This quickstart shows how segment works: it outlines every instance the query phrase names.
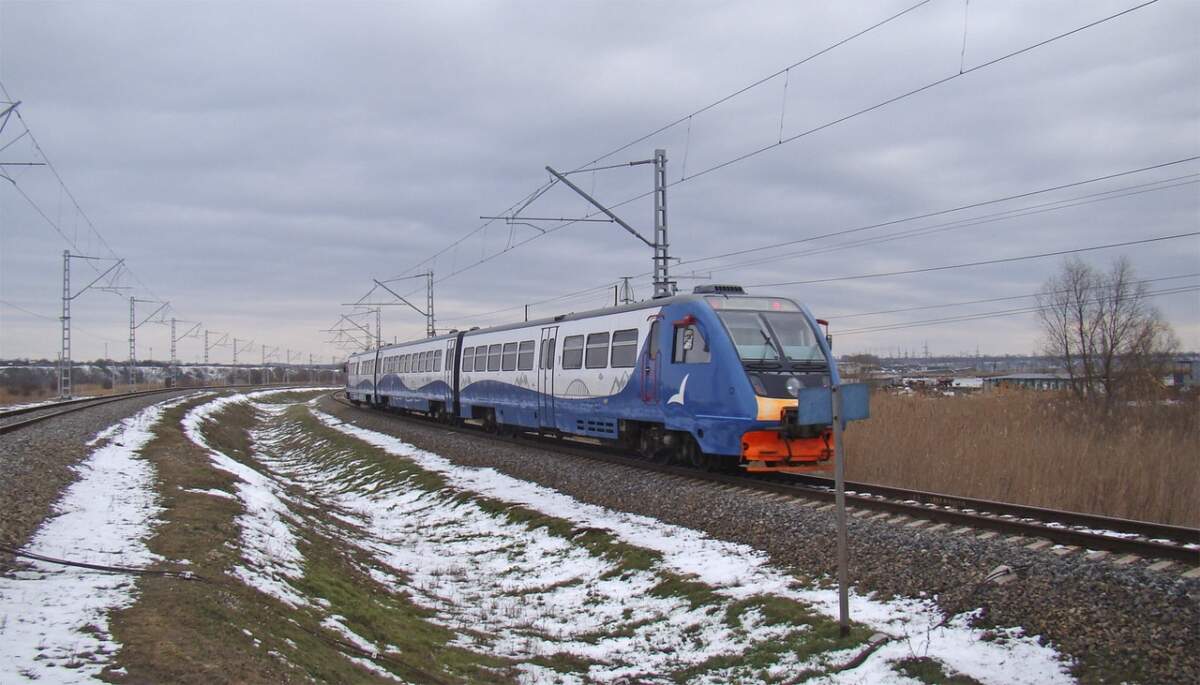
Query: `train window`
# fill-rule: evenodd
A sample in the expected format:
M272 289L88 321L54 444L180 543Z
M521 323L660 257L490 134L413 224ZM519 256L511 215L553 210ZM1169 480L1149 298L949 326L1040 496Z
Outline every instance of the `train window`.
M637 354L638 331L633 329L615 331L612 336L611 357L610 366L614 368L627 368L635 366Z
M541 341L541 356L539 362L539 369L552 369L554 360L555 348L555 340L552 338Z
M502 358L502 371L511 371L515 370L518 344L514 343L507 343L503 345Z
M473 370L477 372L484 371L486 366L486 354L487 350L486 346L478 346L475 350L475 355L473 361Z
M650 330L648 334L648 358L652 360L657 359L659 355L659 341L658 337L660 327L659 320L655 319L651 324Z
M578 369L582 367L584 342L584 337L581 335L577 336L568 336L564 340L562 359L562 369Z
M486 370L489 371L499 371L501 368L502 346L499 344L489 345Z
M431 358L432 352L428 351L421 353L421 372L424 373L430 371L431 367Z
M468 347L462 349L462 354L461 371L471 371L473 364L474 347Z
M685 326L679 326L674 329L673 363L708 363L711 358L709 347L697 325L692 324Z
M416 362L414 371L419 373L425 371L425 357L424 353L415 353Z
M609 332L588 334L587 339L585 365L588 368L606 368L608 360L609 336Z
M532 370L534 361L534 340L527 340L519 343L517 366L517 370Z
M434 365L433 372L441 372L442 351L437 349L434 353Z

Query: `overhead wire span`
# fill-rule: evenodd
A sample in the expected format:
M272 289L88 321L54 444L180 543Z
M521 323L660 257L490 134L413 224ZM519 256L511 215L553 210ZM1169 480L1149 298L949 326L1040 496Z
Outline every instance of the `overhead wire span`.
M689 123L689 148L691 121L693 117L710 110L808 62L888 24L929 3L932 0L923 0L831 44L769 75L765 76L694 111L611 150L588 162L571 169L566 173L574 173L591 170L594 165L637 144L645 141L684 122ZM403 271L400 275L404 275L435 259L486 228L490 222L479 226L465 234L441 250ZM548 190L556 181L550 180L497 214L503 215L520 206L518 213ZM474 264L449 274L448 278L475 267L531 241L524 240ZM686 172L686 158L682 169ZM679 182L685 180L687 176L682 176Z
M889 220L827 232L787 241L678 261L677 266L700 263L728 257L754 253L802 243L889 227L964 211L1037 196L1179 165L1200 160L1200 155L1196 155L1035 189ZM1179 180L1195 178L1200 174L1192 173L1104 191L971 217L919 228L914 231L931 231L963 224L970 225L1077 206L1090 198L1115 199L1135 194L1138 189L1165 189L1161 184ZM531 306L567 298L579 294L611 288L614 282L609 281L604 284L597 285L560 296L531 302ZM517 305L474 315L443 319L443 321L461 321L511 311L520 311L524 305ZM848 245L822 248L813 253L860 246L872 242L861 242ZM721 265L709 271L713 272L734 268L729 265ZM875 242L887 241L892 236L883 236L869 240ZM633 276L638 279L649 276L651 272L643 272ZM535 238L530 237L514 244L514 248ZM732 266L763 263L770 260L741 263ZM803 255L791 254L788 258ZM901 236L913 234L908 232Z
M80 248L78 221L82 220L88 231L86 248L90 248L92 236L113 259L120 259L107 240L84 209L55 164L46 153L36 135L23 116L19 109L13 109L12 114L21 125L22 132L4 145L0 150L6 149L19 140L27 138L37 155L51 172L59 190L59 221L55 220L18 182L12 175L0 175L3 180L7 180L18 193L67 245L82 256L92 250ZM157 302L164 300L151 288L122 260L120 269L113 274L113 289L122 274L126 274ZM76 224L74 237L69 235L61 217L63 196L68 199ZM16 103L1 80L0 92L10 105ZM75 328L84 334L111 342L123 341ZM6 302L7 306L16 308L34 316L42 316ZM88 259L84 259L86 263L98 272L98 268ZM179 312L175 305L168 305L170 311ZM120 293L110 288L109 292Z
M958 323L969 321L1006 317L1039 312L1048 309L1049 306L1035 306L985 312L909 322L903 322L892 324L886 324L838 331L838 335L850 335L897 330L949 323ZM1200 285L1192 285L1142 293L1146 297L1157 297L1178 294L1200 292ZM1098 299L1085 301L1087 303L1099 301Z
M823 318L833 321L843 321L847 319L877 316L889 314L964 306L1034 298L1042 293L1030 293L1030 294L989 298L946 303L916 306L874 311L845 314L825 314ZM1139 280L1136 284L1146 284L1172 280L1200 277L1200 272ZM1053 294L1062 294L1070 291L1063 290L1053 291Z
M498 314L521 310L527 306L531 307L558 301L568 300L604 291L618 285L618 282L610 282L603 285L591 287L552 297L490 311L457 317L443 318L442 321L452 321L475 320L489 317Z
M811 241L883 228L890 226L944 215L1073 188L1178 165L1200 160L1200 154L1173 160L1041 188L984 200L967 203L948 208L921 213L900 218L783 241L757 247L729 251L680 261L679 265L694 264L717 259L779 248Z
M776 287L792 285L802 285L817 284L925 273L996 264L1008 263L1108 249L1138 245L1197 236L1200 235L1200 230L1184 233L1099 245L1020 256L913 269L794 281L756 284L746 287Z
M927 235L1014 219L1027 217L1109 201L1188 186L1196 185L1200 180L1181 180L1186 179L1196 179L1200 174L1190 174L1148 183L1020 208L910 229L897 233L878 236L822 247L818 247L745 261L708 267L708 272L712 273L794 259L798 257L818 255Z
M1160 0L1149 0L1139 4L1023 47L969 68L935 80L913 89L806 130L708 167L691 175L666 184L667 188L671 188L779 147L906 99L962 77L988 68L1157 3ZM573 220L547 228L545 232L530 236L505 248L445 275L438 281L443 281L487 263L496 258L536 240L552 235L577 223ZM593 164L674 125L687 120L685 116L653 133L619 148L588 163ZM654 191L646 191L609 205L609 209L616 209L652 195ZM781 70L761 81L766 81L785 72ZM600 212L591 212L581 218L596 217ZM586 170L587 164L575 170Z

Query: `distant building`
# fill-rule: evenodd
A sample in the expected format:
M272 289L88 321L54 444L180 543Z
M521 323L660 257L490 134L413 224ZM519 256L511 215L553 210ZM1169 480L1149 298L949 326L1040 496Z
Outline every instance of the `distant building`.
M1028 373L983 378L983 386L985 393L999 388L1016 388L1046 391L1054 391L1070 389L1070 379L1066 374Z
M1177 387L1192 387L1200 385L1200 360L1196 359L1178 359L1174 362L1171 375L1169 377L1170 382L1167 384Z

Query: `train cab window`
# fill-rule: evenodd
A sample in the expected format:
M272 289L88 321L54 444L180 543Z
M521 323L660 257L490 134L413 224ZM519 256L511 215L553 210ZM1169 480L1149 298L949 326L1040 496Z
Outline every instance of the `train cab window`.
M433 362L433 372L441 372L442 351L437 349L434 353Z
M503 345L502 356L502 371L512 371L516 369L516 362L518 343L507 343Z
M532 370L534 361L534 340L527 340L519 343L517 362L517 370Z
M586 368L607 368L609 345L609 332L588 334L587 338L585 364Z
M635 366L637 354L638 333L636 329L614 331L612 338L610 364L611 368L629 368Z
M673 363L708 363L712 357L707 343L697 325L691 324L686 326L679 326L674 329Z
M490 372L493 371L499 371L501 368L502 346L499 344L489 345L488 350L487 363L486 370Z
M564 339L562 358L562 369L577 369L582 368L583 362L584 337L581 335L577 336L569 336Z

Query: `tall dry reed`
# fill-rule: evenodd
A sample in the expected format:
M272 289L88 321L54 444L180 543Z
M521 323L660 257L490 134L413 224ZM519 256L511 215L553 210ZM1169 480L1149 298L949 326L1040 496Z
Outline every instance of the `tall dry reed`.
M1047 393L1011 391L964 397L901 396L879 393L872 395L871 419L851 424L846 433L847 478L851 480L1053 508L1198 527L1200 523L1200 410L1196 398L1170 403L1152 402L1120 408L1116 415L1105 419L1082 409L1065 397Z

